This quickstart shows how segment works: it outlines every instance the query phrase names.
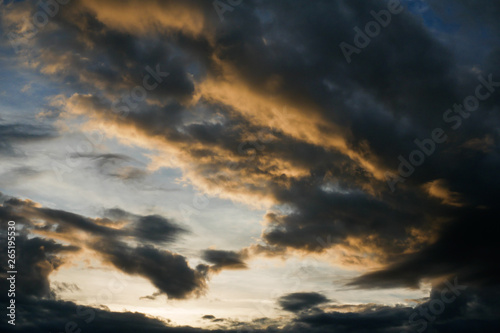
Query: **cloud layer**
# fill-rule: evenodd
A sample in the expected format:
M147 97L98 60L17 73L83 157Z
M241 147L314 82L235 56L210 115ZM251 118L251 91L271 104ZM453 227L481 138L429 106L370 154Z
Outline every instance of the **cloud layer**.
M499 307L487 297L487 292L497 295L500 282L495 269L500 249L496 237L500 191L499 118L500 82L498 5L487 1L401 1L401 9L377 35L364 29L387 9L388 1L370 0L268 2L246 0L225 10L222 21L211 1L76 0L58 7L58 11L33 37L23 38L16 54L4 40L1 46L13 60L0 59L5 68L8 64L58 88L32 103L42 106L31 116L40 122L21 122L11 114L0 117L0 154L9 167L2 171L1 186L52 170L50 165L28 165L27 145L59 141L61 154L65 154L64 136L97 130L110 142L108 151L82 149L61 158L67 169L80 160L100 177L121 180L132 187L165 170L179 170L182 181L202 193L263 209L261 236L236 249L203 251L194 269L190 258L173 250L171 245L193 230L161 215L137 215L118 208L105 210L101 217L89 217L14 197L2 196L0 215L2 221L14 220L27 227L19 239L29 273L20 282L33 307L25 311L30 317L40 305L59 319L71 318L75 303L50 300L49 275L72 257L86 251L116 270L146 278L156 288L171 299L191 298L207 292L207 273L249 269L249 261L260 257L315 256L341 268L360 270L360 275L346 282L345 287L358 289L417 288L427 282L438 288L444 280L457 276L471 288L468 301L436 318L433 328L440 332L467 330L475 325L485 332L495 330L499 323L488 314ZM284 295L277 301L282 309L295 314L291 322L267 329L287 331L392 332L406 330L405 323L413 311L410 307L377 305L344 313L333 305L327 310L327 297L313 291ZM26 37L30 26L25 20L41 10L40 5L15 1L2 6L1 32ZM164 324L139 314L101 312L100 329L129 320L160 331ZM357 44L363 39L370 41L347 62L339 44ZM115 147L141 149L149 162L145 166ZM24 329L49 327L42 317L23 321Z

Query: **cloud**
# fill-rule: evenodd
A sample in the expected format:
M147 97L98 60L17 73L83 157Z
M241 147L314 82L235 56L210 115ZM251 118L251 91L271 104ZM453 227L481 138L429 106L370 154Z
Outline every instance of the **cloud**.
M17 275L16 282L16 290L21 290L23 295L28 296L47 297L51 296L51 291L49 277L50 274L64 264L68 256L80 250L79 246L69 245L63 245L51 240L35 237L29 239L24 231L16 237L16 259L19 264L17 267L22 267L23 274ZM1 246L4 253L7 253L7 238L6 234L2 234ZM2 266L3 273L9 271L6 259ZM4 273L3 281L8 276ZM5 226L7 221L2 224Z
M486 308L497 309L499 304L494 298L498 292L496 288L487 292L461 285L458 291L448 286L456 286L455 281L434 286L428 298L414 308L400 305L392 306L377 305L373 304L357 306L353 306L346 311L335 307L318 313L306 313L297 317L296 321L300 323L307 323L312 332L319 332L332 329L341 332L407 332L430 330L438 332L446 332L451 331L466 332L480 327L491 333L500 326L500 321L492 315L483 316L479 314ZM478 316L483 320L477 320ZM493 292L488 296L488 292Z
M455 275L464 283L485 287L498 285L500 281L498 277L494 272L492 258L500 253L500 248L494 240L495 236L490 232L498 213L496 209L488 209L478 210L470 208L459 212L457 217L442 230L441 235L434 243L417 252L400 257L398 261L382 269L367 273L351 281L349 285L365 288L384 288L403 287L418 288L420 281Z
M326 303L330 301L328 298L321 294L314 292L309 292L307 293L304 292L300 293L293 293L282 296L279 298L278 302L282 309L287 311L294 312L300 312L304 310L309 310L314 307L321 304Z
M451 192L447 187L446 183L442 179L438 179L428 183L424 185L425 188L431 196L441 199L443 203L448 205L455 206L460 206L464 205L460 202L460 194L455 192Z
M487 135L483 137L485 138L475 138L468 141L464 143L462 147L467 148L465 149L478 150L487 153L491 152L492 148L494 147L495 143L492 137L492 136Z
M139 275L146 278L163 293L173 299L181 299L202 294L206 288L205 275L190 267L185 257L155 246L174 241L177 235L186 231L160 215L138 216L119 209L108 210L107 215L116 219L102 218L93 219L69 212L45 208L35 202L7 197L0 207L0 216L5 217L5 221L14 220L19 224L24 224L25 230L43 235L48 238L19 239L20 246L24 248L23 252L29 255L31 259L25 259L33 268L33 272L25 276L30 279L28 290L39 296L46 296L49 290L48 275L66 261L64 257L55 254L75 251L82 248L95 252L98 258L131 275ZM50 238L72 243L66 246L56 242ZM129 239L134 239L139 242L137 246L130 245Z
M302 316L299 321L307 324L317 331L326 331L334 328L339 332L390 332L402 329L408 318L411 313L411 308L394 308L381 306L369 311L354 313L344 313L336 312L315 314Z
M134 1L121 2L112 0L103 5L99 1L83 1L80 8L82 7L88 10L101 22L111 29L130 33L147 35L153 31L162 32L171 32L180 31L197 36L204 33L205 23L205 18L198 6L195 6L195 1L188 1L181 3L173 1L156 1L156 0L144 2ZM116 11L117 6L121 8L119 15Z
M126 155L120 154L110 154L112 153L100 154L95 153L91 154L81 154L75 153L70 155L71 158L76 158L89 159L95 163L95 165L99 172L106 176L116 178L125 181L131 181L138 182L143 181L149 173L143 168L136 167L139 163Z
M123 228L129 235L138 239L142 242L147 242L149 241L154 243L171 242L177 239L180 234L187 232L187 230L181 227L174 222L159 215L153 215L139 216L125 211L118 208L105 210L104 215L105 216L115 220L123 220L129 223Z
M41 125L18 124L14 123L8 123L6 124L0 124L0 154L11 156L24 156L19 146L23 144L36 142L40 140L44 140L51 139L56 137L55 131L53 128Z
M457 275L478 288L493 288L500 283L494 269L500 248L495 236L500 179L498 91L463 120L460 130L452 130L442 114L474 91L480 75L499 81L498 6L487 1L427 1L431 9L420 16L408 10L393 16L389 25L347 64L338 45L355 40L355 27L363 27L374 18L371 12L386 9L386 1L306 1L280 2L246 1L220 23L210 1L88 1L75 1L61 11L17 59L19 65L33 69L45 80L61 84L61 94L50 99L59 124L78 123L82 131L98 127L117 143L149 150L151 161L146 170L131 164L126 156L112 153L89 155L99 173L118 179L143 181L149 172L164 168L180 168L183 179L200 191L267 209L260 241L248 248L268 256L294 254L323 256L334 264L365 269L363 274L348 283L351 288L418 288L422 282ZM118 269L148 278L156 287L175 299L204 291L204 272L246 268L247 252L206 250L201 257L210 264L191 269L186 258L160 247L178 239L184 229L162 216L139 216L124 212L98 219L45 207L18 199L5 199L0 216L22 221L40 235L63 238L76 246L90 247ZM335 330L398 331L410 309L380 307L352 314L336 312L304 315L289 329ZM398 156L408 157L417 147L414 139L423 140L439 125L448 137L393 194L386 184L385 172L398 170ZM21 156L18 145L54 136L52 129L18 123L0 125L0 155ZM10 3L4 13L1 25L23 31L22 16L34 10L34 5ZM143 98L122 100L144 85L144 78L157 68L170 74ZM163 269L154 270L149 256L178 271L184 282ZM456 321L436 326L444 331L468 326ZM118 105L128 111L124 118L112 111ZM16 169L15 175L27 179L29 169Z
M49 234L52 236L66 236L70 237L77 236L78 231L83 231L94 237L118 240L122 238L134 239L142 243L146 243L161 244L175 241L179 235L187 231L174 222L159 215L136 215L117 208L104 211L104 218L99 218L93 219L77 214L65 211L42 207L42 206L29 200L22 200L10 197L6 197L0 210L11 219L25 223L29 226L40 230L53 228L55 234ZM41 227L39 224L35 225L30 221L32 219L39 219L43 220L45 224Z
M20 332L31 332L34 330L41 331L54 332L63 330L67 327L71 327L82 330L90 329L94 332L107 332L114 329L120 330L122 332L136 332L139 330L144 330L150 332L204 332L204 330L200 330L188 327L168 327L165 322L152 318L140 313L126 312L111 312L106 310L81 306L71 302L48 300L37 300L26 298L19 298L19 302L22 302L23 306L15 309L17 310L16 323L16 330ZM6 331L12 327L5 321L1 321L0 328Z
M322 253L331 247L345 252L336 259L337 263L372 267L389 264L429 245L440 237L440 224L455 218L456 201L443 200L444 191L432 190L442 198L438 203L423 186L440 178L462 196L460 203L490 207L498 182L485 180L493 177L499 162L494 149L467 157L455 150L480 133L494 138L495 121L480 120L471 116L458 133L449 133L449 146L438 151L393 194L388 189L383 173L397 168L398 155L412 152L415 138L423 138L436 124L443 125L442 113L467 96L477 83L477 75L470 72L468 60L454 57L453 50L409 11L393 16L390 24L350 65L346 62L337 44L354 39L354 28L372 20L371 11L387 7L383 1L321 2L313 6L304 0L292 5L274 3L252 2L260 10L235 10L223 25L209 17L215 17L211 4L127 1L123 6L114 1L101 6L91 1L74 3L53 20L54 29L41 31L36 40L37 70L71 87L72 93L54 98L54 105L63 110L59 118L86 117L85 129L97 125L121 143L134 145L153 151L150 170L174 166L182 169L183 177L198 189L225 198L264 206L268 211L262 237L266 246L295 251ZM132 101L127 117L119 117L112 109L122 96L143 85L143 78L158 64L161 71L172 73L143 99ZM107 173L121 179L139 178L143 175L138 169L118 168ZM116 154L99 156L97 162L125 161ZM477 111L487 114L493 110L492 102L487 102ZM317 241L326 234L332 241L325 246ZM485 60L473 66L490 67L494 62ZM174 14L187 19L180 23L171 19ZM66 39L53 39L64 28ZM299 10L303 19L289 20ZM165 157L175 155L177 164ZM124 16L115 16L118 7ZM160 42L158 33L167 33ZM94 66L96 59L103 66Z
M73 33L85 39L94 46L88 57L104 55L109 68L123 68L127 62L126 73L97 71L82 58L66 55L69 48L57 52L64 57L57 63L66 62L65 70L53 68L47 74L68 76L70 72L78 72L87 89L105 91L105 98L100 99L90 94L76 94L61 101L67 115L86 115L96 123L101 123L109 134L142 147L160 150L154 159L155 167L171 166L163 156L170 152L176 155L186 177L202 190L235 200L291 206L296 213L281 219L284 228L280 229L273 224L263 235L268 244L314 251L318 246L316 239L321 232L334 233L336 242L346 247L352 238L361 239L371 236L378 238L363 248L372 247L372 254L383 255L394 236L407 243L406 229L415 228L423 229L428 222L421 214L397 208L399 201L386 202L380 195L386 185L383 172L387 165L386 156L397 156L398 146L391 153L384 151L389 145L374 132L366 130L366 125L378 120L352 106L350 101L359 96L350 96L339 100L341 106L333 114L327 110L333 94L323 82L328 81L334 85L346 78L348 87L365 89L368 95L358 97L369 108L375 107L378 97L388 100L387 105L375 108L392 126L397 127L393 114L396 108L419 124L415 109L391 104L391 99L403 95L423 108L423 99L414 100L413 86L401 84L398 70L404 72L408 62L397 65L396 71L386 63L384 67L391 76L386 81L395 91L390 97L377 90L376 78L383 77L370 66L372 59L361 59L359 64L370 76L364 81L337 56L317 58L312 64L306 64L304 56L294 49L294 44L307 43L308 55L332 53L315 29L301 23L283 22L280 15L268 29L267 46L262 43L261 19L250 12L235 14L248 23L245 31L235 30L236 39L227 31L206 30L218 38L218 45L204 44L202 36L194 39L192 35L171 39L161 46L156 44L138 47L138 37L124 34L123 29L115 25L110 13L112 3L102 8L94 8L90 5L77 6L88 18L82 26L75 26ZM141 77L147 72L141 66L157 62L169 72L174 69L180 72L178 76L172 75L164 83L168 85L188 77L189 86L180 95L161 84L124 119L119 119L109 109L120 93L141 84ZM406 74L410 82L421 82L425 88L431 69L435 78L443 76L443 87L453 87L453 82L447 78L451 65L443 66L443 48L415 24L405 28L429 50L425 58L408 54L408 61L421 70ZM347 3L340 5L330 4L340 23L324 22L329 31L338 26L338 34L330 33L328 45L333 41L348 38L348 29L357 24L335 8L345 7L362 15L368 5ZM378 60L395 48L383 35L375 51ZM238 48L246 42L255 50L262 50L258 64ZM284 28L304 32L297 35L295 43L283 43L275 36L287 33ZM356 210L357 205L368 205L377 211L377 221L370 221L370 215ZM314 68L330 68L334 65L343 69L344 78L332 78L331 71L318 71ZM261 4L269 12L293 12L293 7ZM124 179L137 175L136 170L124 169L108 173ZM403 46L403 38L392 25L388 33L392 39ZM425 96L454 96L444 88L442 92L422 91ZM110 50L109 45L117 45L135 52L122 54ZM178 62L173 54L173 45L187 56ZM403 142L400 134L388 129L394 143ZM310 16L318 15L317 8L307 7L304 14ZM375 225L383 225L383 231L376 235L369 235ZM308 86L318 86L314 104ZM66 22L76 11L69 11L59 19ZM271 142L259 135L263 130L269 130ZM394 17L394 26L404 26L404 21ZM251 143L241 152L237 143ZM334 183L339 192L325 192ZM55 58L43 55L46 66ZM300 100L296 98L298 90L305 96ZM157 2L152 2L150 7L159 10ZM311 193L311 202L301 199ZM402 247L389 249L394 252L403 251ZM271 95L262 86L274 89ZM266 49L272 49L276 56L272 57ZM280 66L285 58L290 65ZM404 223L386 222L396 219ZM351 130L343 126L350 122ZM135 7L135 1L126 6ZM193 65L197 70L187 71Z
M215 319L215 316L211 315L205 315L201 318L207 320L211 320Z
M27 181L33 179L42 174L42 172L33 168L29 166L18 166L20 167L15 167L4 172L0 173L0 182L3 186L15 184L21 181Z
M76 284L72 283L68 283L64 282L60 283L58 282L54 282L52 287L53 290L56 294L62 292L72 292L82 290Z
M117 268L126 273L133 275L139 275L145 277L151 281L153 285L170 298L175 299L182 299L192 295L199 295L204 292L206 286L204 276L197 271L190 268L186 260L183 256L164 250L158 249L151 246L138 246L134 248L129 246L122 242L114 241L103 239L92 244L92 248L102 255L104 260L112 264Z
M301 313L280 329L271 326L267 328L257 328L254 324L270 322L267 317L253 322L233 322L228 324L235 326L222 330L210 330L185 326L170 326L168 322L148 317L143 314L128 312L117 312L78 305L72 302L32 298L21 296L17 298L24 305L17 308L16 329L20 332L31 332L37 330L59 331L64 329L69 322L74 322L79 329L91 329L95 332L107 332L111 328L118 329L122 332L134 332L138 330L144 330L148 332L181 332L192 333L219 332L236 333L243 330L251 330L257 333L281 332L286 333L318 333L334 329L338 332L413 332L426 324L426 329L432 329L439 333L450 332L468 332L478 329L485 332L496 332L500 326L500 322L491 310L498 309L498 292L484 291L469 289L464 292L437 315L428 310L433 301L441 299L441 288L434 288L429 298L418 307L427 310L429 320L424 320L418 309L401 306L370 305L352 312L344 312L327 310L313 313ZM0 329L8 329L6 321L1 321ZM410 323L410 317L415 313L413 323ZM3 278L0 285L6 286ZM2 300L6 296L1 294Z
M244 260L249 256L244 252L240 252L217 250L209 250L211 249L203 251L202 255L202 259L213 265L209 266L211 271L218 272L224 269L246 269L248 268Z

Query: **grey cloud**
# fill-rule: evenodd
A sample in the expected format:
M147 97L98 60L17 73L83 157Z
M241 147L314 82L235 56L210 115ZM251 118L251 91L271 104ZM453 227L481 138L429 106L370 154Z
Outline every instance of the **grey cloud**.
M103 239L92 244L92 248L97 251L108 261L121 270L129 274L136 275L140 275L149 279L156 287L170 298L175 299L182 299L189 296L203 293L206 287L204 276L197 271L190 268L186 260L183 256L164 250L159 249L151 246L144 246L140 245L134 248L127 246L124 242L112 241Z
M259 10L236 10L213 30L214 45L203 37L192 37L179 32L159 41L155 32L145 39L107 28L94 14L81 9L64 11L54 21L68 33L56 41L59 48L50 48L46 56L70 53L68 67L54 75L79 91L88 91L92 97L87 97L91 109L101 114L109 113L111 102L106 96L118 97L122 91L141 84L146 65L160 64L162 69L173 73L148 99L161 105L140 103L125 120L116 120L117 124L132 125L150 137L161 137L178 146L194 158L213 156L213 146L237 156L237 143L242 133L258 130L228 107L200 100L202 106L222 113L227 120L223 126L206 121L186 122L197 109L184 102L194 95L193 85L200 82L207 76L220 77L220 67L211 60L215 56L233 66L243 81L262 95L278 97L290 104L314 106L326 120L339 125L349 147L363 153L365 146L375 157L375 165L384 168L397 168L397 155L414 150L413 139L422 137L441 122L442 112L462 99L476 82L475 76L465 69L469 64L464 63L414 15L407 11L392 17L391 23L351 64L347 64L338 46L341 41L353 41L355 26L362 26L373 19L369 11L385 9L385 1L321 1L312 5L306 1L283 3L247 2L242 8ZM384 251L386 257L378 259L391 264L402 258L410 237L407 230L425 229L436 219L455 218L454 210L441 207L420 188L423 184L442 177L475 206L491 206L498 187L494 171L499 164L495 153L465 156L452 149L462 144L459 137L492 132L495 122L471 118L462 135L449 134L451 146L437 151L405 184L398 195L390 194L384 181L376 180L349 156L291 138L281 134L249 163L237 163L236 175L258 175L265 179L262 185L244 184L251 192L271 194L278 203L292 208L293 213L276 217L262 235L267 245L316 251L321 249L317 237L331 234L332 245L341 244L351 237L377 236L370 246ZM276 174L280 167L266 168L261 162L265 156L305 167L310 175L287 178ZM224 162L215 161L197 166L198 175L223 187L224 175L216 172L224 167ZM42 50L53 44L56 30L43 32L36 41ZM194 1L188 5L207 10L206 17L213 15L213 8ZM337 183L338 192L324 191L329 183ZM279 77L279 82L270 92L268 83ZM493 112L493 106L485 104L481 111ZM90 59L98 59L104 66L94 66ZM137 177L135 169L122 177ZM201 142L203 149L190 148ZM95 46L90 50L82 40ZM50 56L46 61L58 61ZM498 135L492 135L496 144Z
M391 288L396 286L417 288L420 280L427 278L433 278L455 274L460 277L461 282L478 286L497 286L500 282L491 259L500 254L500 249L495 240L496 234L491 232L491 226L495 225L499 212L495 209L479 210L467 209L460 212L460 216L451 224L444 229L439 239L433 244L415 253L400 257L399 261L381 270L365 274L348 283L352 286L367 288Z
M305 310L309 310L314 307L321 304L329 302L330 300L322 294L314 292L302 292L300 293L293 293L282 296L279 298L278 302L282 309L287 311L294 312L299 312Z
M48 227L56 227L57 232L67 233L73 230L82 230L96 237L106 237L110 239L131 238L141 242L162 243L173 242L178 236L187 231L175 223L159 215L135 215L117 208L104 211L105 218L99 219L93 219L77 214L65 211L36 206L31 202L18 199L17 198L7 197L0 208L0 212L11 219L21 222L27 222L28 225L32 226L29 220L33 218L44 220ZM126 223L122 228L113 228L123 221Z
M215 319L215 316L211 315L205 315L201 318L203 319L210 320Z
M179 227L168 220L158 215L141 216L133 226L133 234L138 236L143 239L148 240L159 242L164 241L172 241L176 238L178 234L186 230Z
M210 267L211 270L217 272L223 269L245 269L248 267L244 261L248 256L244 253L231 251L215 250L205 250L202 255L202 259L212 264Z
M159 65L172 76L149 95L148 103L139 103L125 120L115 119L118 125L130 125L149 137L163 138L197 161L196 175L223 188L228 180L221 171L228 163L211 157L219 150L238 160L234 169L239 186L257 195L271 195L278 207L267 215L270 222L263 233L264 249L278 249L277 255L289 248L318 252L325 248L317 237L331 236L327 247L345 243L354 236L377 251L377 260L386 267L353 280L351 285L360 288L405 286L416 287L421 280L459 273L476 286L498 285L494 259L500 250L495 236L500 179L497 175L499 166L498 95L494 95L463 123L459 131L447 131L448 140L393 194L385 182L374 178L350 156L277 133L275 138L248 163L236 153L243 135L260 130L228 106L201 100L196 107L187 103L196 93L195 85L207 77L221 78L222 71L215 57L230 65L242 81L261 95L293 105L311 105L326 120L317 130L328 135L330 122L338 125L348 147L364 156L372 156L375 166L383 170L397 168L398 155L408 155L415 147L413 140L427 137L432 128L449 126L442 120L443 112L473 92L477 82L477 69L500 80L498 57L499 44L496 38L474 41L470 35L461 32L456 40L443 40L451 26L444 24L428 27L423 19L407 11L393 17L390 25L347 64L338 46L340 42L353 40L355 26L362 27L373 18L369 11L385 9L386 1L304 1L282 2L247 1L219 24L209 2L189 2L189 6L200 8L207 19L207 31L213 28L213 41L176 32L159 38L156 32L142 39L107 27L92 13L83 10L65 11L54 20L55 29L42 32L36 41L38 50L46 51L44 60L51 63L59 62L61 54L69 54L65 68L52 76L76 91L88 92L92 97L85 97L94 112L110 117L111 99L141 83L146 65ZM334 326L338 331L363 330L396 331L409 310L381 308L375 311L355 314L335 313L304 317L303 323L321 332ZM483 1L447 1L429 1L435 11L435 21L444 17L440 8L452 8L467 28L480 25L494 32L498 31L496 4ZM427 194L422 185L441 178L467 202L468 207L447 207ZM125 250L135 264L126 268L120 255L111 252L109 260L130 271L147 275L165 290L171 291L134 259L150 252L162 260L171 260L170 255L150 247ZM239 252L219 251L206 254L207 261L218 269L246 266ZM460 149L467 140L490 135L493 142L489 151L466 151ZM70 225L104 235L108 231L76 216L63 215ZM304 168L307 175L287 177L283 166L264 164L265 158ZM206 120L198 109L206 108L209 115L223 114L223 126ZM258 175L263 181L258 185L243 182L248 175ZM414 230L423 232L428 239L415 245ZM12 137L24 129L0 128ZM149 223L139 223L139 233L151 231ZM164 238L172 231L170 224L163 224ZM438 328L445 332L460 326L457 321L451 326ZM56 212L40 210L45 216L56 218ZM122 177L140 177L134 169ZM17 213L12 209L1 213L10 216ZM11 147L8 142L0 150L8 151ZM360 325L350 327L352 318ZM202 265L199 272L210 269ZM286 214L279 211L284 205Z
M172 221L159 215L153 215L139 216L125 211L117 208L105 210L104 216L108 217L113 220L124 220L130 223L122 229L129 235L143 241L149 241L157 243L168 242L173 242L181 234L186 232L187 230L181 227Z
M132 181L138 183L145 180L149 173L145 170L145 166L141 163L125 155L121 154L104 153L100 154L96 153L90 154L83 154L76 153L69 155L73 158L89 159L93 161L98 171L105 176L116 178L125 181Z
M38 126L27 124L6 123L8 124L0 124L0 154L11 156L24 156L24 154L18 145L33 142L55 138L57 136L55 130L51 127L39 125Z
M80 250L78 246L58 244L54 241L37 237L32 238L28 238L24 231L17 236L15 241L17 250L16 254L17 266L23 273L16 276L16 289L26 296L46 297L50 297L51 293L49 275L60 267L65 261L65 256ZM2 271L6 272L10 270L7 266L7 236L3 231L0 245L3 252L2 258L6 258L2 262ZM7 221L2 221L2 228L7 231ZM5 277L6 273L2 273Z
M179 299L202 294L206 287L205 275L196 270L190 268L185 257L147 244L159 244L175 240L177 235L185 230L158 215L140 216L129 213L119 209L108 210L109 215L120 220L114 221L107 218L101 219L93 219L69 212L40 207L35 203L14 198L7 198L0 207L0 216L10 220L14 220L19 224L24 223L26 232L31 229L37 229L49 232L59 233L71 239L73 231L84 231L90 236L90 240L83 242L75 242L93 250L101 257L114 266L127 274L143 276L170 298ZM70 245L65 246L48 239L37 238L27 239L23 236L18 238L21 253L25 252L30 258L23 259L28 263L33 261L33 272L26 274L26 279L30 279L26 289L37 296L46 296L49 291L48 275L64 262L64 257L55 254L79 250L79 246ZM138 240L144 245L131 246L124 241L130 237ZM110 227L119 225L121 219L128 220L128 224L121 228ZM32 219L45 222L45 225L33 224Z

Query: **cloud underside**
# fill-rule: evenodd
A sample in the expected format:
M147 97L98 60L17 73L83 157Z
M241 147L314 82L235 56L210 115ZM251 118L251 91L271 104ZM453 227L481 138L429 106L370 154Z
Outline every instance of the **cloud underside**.
M441 289L436 288L429 299L420 304L420 308L427 309L428 320L416 309L401 306L391 307L372 304L331 306L322 310L317 309L313 311L297 315L295 319L281 328L278 332L297 333L317 333L333 330L337 332L413 332L418 329L433 329L439 332L468 332L480 330L484 332L497 332L500 327L500 321L493 315L485 315L491 310L498 311L498 291L492 293L491 290L468 290L457 297L453 303L447 305L445 310L436 315L428 311L433 301L440 300ZM68 326L83 329L90 328L95 332L107 332L111 330L118 330L122 332L135 332L139 330L146 332L184 332L188 333L218 332L235 333L250 329L254 332L267 333L278 331L274 328L258 328L257 322L265 322L269 318L262 318L253 322L231 322L229 327L223 330L209 330L185 326L181 327L172 327L167 323L140 313L124 312L114 312L96 308L80 306L72 302L22 297L17 298L24 305L17 310L16 331L22 332L43 331L56 331ZM3 330L10 328L4 320L0 325ZM415 318L412 324L408 324L408 316ZM2 280L1 285L6 287L6 283ZM214 317L206 315L207 319Z
M413 138L420 138L439 124L442 113L469 92L465 89L476 82L476 77L461 68L446 45L435 39L407 11L394 16L390 25L349 66L336 45L352 38L352 27L369 20L370 8L384 8L383 2L341 2L316 6L255 3L266 13L277 13L271 23L250 10L234 11L221 26L209 13L214 8L195 2L128 2L120 6L120 12L127 17L127 25L112 9L119 5L113 1L101 6L91 0L64 6L53 21L54 29L39 31L28 56L39 60L37 69L44 74L86 92L58 96L50 103L66 117L87 116L86 128L103 130L106 135L153 151L150 170L166 167L180 167L189 181L202 190L222 197L270 207L262 239L271 247L317 252L325 249L317 237L330 236L328 247L340 248L347 254L338 260L340 264L377 266L405 253L415 251L435 241L441 224L458 216L454 207L493 207L492 195L499 183L483 180L493 178L498 156L489 151L474 148L464 160L464 142L493 133L495 121L483 122L479 117L467 119L463 136L448 132L449 142L447 148L428 158L425 165L397 187L397 193L392 193L386 183L385 172L396 172L399 154L409 154L415 147ZM141 179L148 175L137 168L105 169L113 161L123 160L118 155L88 156L95 160L100 171L110 177ZM126 103L122 97L144 86L144 77L149 74L149 84L155 83L153 72L169 73L168 77L159 77L156 88L146 92L147 98ZM66 29L65 37L57 40L58 48L51 46L58 27ZM484 115L494 106L494 97L481 105ZM299 8L305 20L285 20ZM322 6L331 15L327 18L317 10ZM103 66L94 67L89 59L98 59ZM491 69L494 64L486 58L484 68ZM449 184L445 188L424 184ZM285 214L278 207L291 207ZM307 23L312 16L317 25ZM407 35L412 36L412 44L407 43ZM184 17L183 24L178 24L178 17ZM474 163L479 157L485 164ZM246 24L233 26L239 20ZM252 57L245 49L253 50ZM461 174L471 175L464 180Z
M74 259L71 253L87 251L97 259L127 274L141 276L149 280L162 293L173 299L181 299L202 294L206 287L206 279L204 274L190 267L185 257L165 249L165 245L178 238L179 233L185 231L170 221L158 215L139 216L117 209L108 210L104 214L115 218L90 218L64 211L45 208L35 202L13 198L4 197L0 210L0 215L5 222L12 220L23 226L22 233L17 237L18 245L24 248L20 253L19 262L23 262L34 270L31 274L23 274L17 282L24 294L40 297L51 297L48 276L63 264ZM27 237L29 233L39 236L32 238ZM62 241L72 245L61 245Z
M115 208L98 219L44 207L29 201L7 197L0 210L2 221L12 219L26 224L39 237L21 239L38 254L32 281L19 281L31 298L49 296L48 275L78 252L89 251L104 262L127 274L143 276L170 298L182 299L204 293L208 270L247 269L246 260L257 255L280 256L293 253L322 255L333 264L370 270L347 283L350 288L418 288L422 281L439 280L457 275L483 297L482 288L495 292L500 281L494 269L500 250L496 240L500 193L499 116L500 93L494 92L454 128L442 118L445 111L475 92L479 76L500 81L499 46L497 39L499 5L488 1L429 1L425 21L406 10L392 17L389 25L347 63L338 44L354 42L354 27L363 27L373 19L371 12L387 8L385 1L304 1L282 2L246 1L219 20L211 2L203 1L71 1L35 37L25 41L18 55L19 68L28 68L65 89L47 102L59 123L80 120L81 131L99 130L122 144L147 149L151 162L147 167L135 165L126 155L89 153L73 157L90 161L98 174L116 179L142 181L161 168L180 168L184 179L201 191L266 209L260 242L240 251L206 250L201 257L209 264L191 268L186 257L165 249L187 230L162 216L138 216ZM290 332L304 325L313 332L332 326L341 332L380 324L380 330L397 331L410 310L403 308L379 308L372 312L345 314L325 310L319 295L311 304L305 294L283 305L293 312L321 304L321 313L298 314ZM13 160L23 158L22 145L56 138L66 129L3 122L0 117L0 156ZM410 155L438 126L446 133L447 141L439 145L411 175L399 181L394 192L387 182L387 175L398 176L399 156L410 161ZM36 11L29 3L11 3L2 8L2 29L21 33L25 27L18 18ZM103 313L107 325L131 316L155 329L160 323L139 315ZM436 322L437 330L466 330L471 321ZM13 168L9 174L24 178L39 171L28 168ZM46 306L54 311L61 303L47 301ZM147 97L133 99L142 91ZM474 311L468 319L481 317Z
M330 301L324 295L313 292L308 293L293 293L281 296L278 302L284 310L294 312L298 312L305 309L309 309L315 306Z

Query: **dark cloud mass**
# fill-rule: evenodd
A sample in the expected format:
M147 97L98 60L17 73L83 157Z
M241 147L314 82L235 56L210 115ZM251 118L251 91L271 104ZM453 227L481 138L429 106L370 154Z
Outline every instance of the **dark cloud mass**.
M307 310L315 306L330 301L324 295L313 292L308 293L294 293L282 296L279 300L279 304L284 310L294 312L298 312L303 310Z
M79 251L79 247L71 245L63 245L50 240L39 238L29 238L23 234L17 237L17 245L20 250L17 256L17 261L21 263L20 268L24 273L16 282L18 289L25 295L30 296L45 297L50 296L51 289L50 288L49 275L65 262L65 255ZM5 240L6 236L3 232L2 249L7 254L7 243ZM7 261L2 262L3 272L10 271L7 266ZM7 275L3 273L5 279ZM5 226L6 222L1 224Z
M500 3L486 0L402 0L274 1L74 0L64 5L28 38L29 24L22 20L44 9L42 2L4 1L0 10L1 49L0 66L0 184L9 195L0 194L0 219L3 227L10 219L25 227L18 238L19 260L24 266L18 282L20 294L19 332L60 331L68 320L93 327L88 331L205 332L203 328L177 327L139 313L93 310L97 317L90 325L80 318L76 303L56 299L58 287L50 284L50 275L86 250L106 265L129 275L143 277L170 299L195 298L207 292L209 275L251 272L253 258L318 257L340 269L354 269L360 274L343 282L353 293L398 288L416 290L430 284L432 293L415 308L405 305L332 304L329 297L315 291L287 293L277 298L278 311L290 317L243 323L210 315L202 317L218 332L254 327L256 332L411 332L423 327L430 332L499 332L500 280L496 269L499 255L500 141ZM247 230L249 218L235 215L220 220L232 220L219 235L238 249L206 238L200 248L185 249L181 236L215 234L210 228L219 222L215 209L200 209L208 222L188 226L158 214L135 214L118 207L104 210L101 217L78 213L97 203L91 199L72 210L55 208L76 191L67 183L41 179L35 192L27 181L53 171L53 165L26 151L51 142L61 161L83 161L83 167L71 169L74 176L84 169L90 173L89 184L77 184L82 197L103 190L119 197L126 194L107 186L110 179L121 184L140 198L146 180L153 182L168 172L172 182L184 182L197 191L265 210L260 237L253 234L243 242L233 227ZM469 288L431 320L411 325L412 314L439 301L444 281L456 278ZM92 146L92 151L67 153L71 134L99 127L104 140ZM391 22L383 23L378 32L366 31L367 24L385 19ZM348 62L340 43L356 46ZM14 52L11 43L13 34L24 37ZM436 130L442 133L443 141L432 139ZM401 9L391 14L386 10L399 4ZM164 211L175 205L166 205L152 211ZM103 188L90 188L95 181Z
M248 256L244 253L240 253L232 251L214 250L205 250L202 254L202 259L212 264L210 267L211 270L217 272L223 269L245 269L248 267L244 261L244 259Z
M179 235L187 231L174 222L159 215L154 215L140 216L132 214L117 208L114 209L109 209L105 211L105 216L115 220L124 220L128 222L127 226L124 229L127 233L143 242L147 242L149 241L154 243L171 242L175 240Z
M107 219L93 219L65 211L49 209L30 201L6 197L0 208L0 216L5 218L2 223L5 227L10 219L25 225L24 234L28 230L43 232L48 235L58 236L77 245L64 245L40 238L27 239L25 234L18 238L22 263L28 265L24 272L32 272L23 276L28 280L25 293L40 296L47 296L49 292L48 275L64 262L64 257L56 254L77 250L82 246L96 253L100 259L128 274L142 276L150 280L161 292L174 299L181 299L195 294L200 295L205 289L205 278L203 274L191 268L183 256L155 246L174 239L182 229L160 216L138 216L119 209L108 210L107 214L118 219L114 221ZM131 220L130 224L119 229L106 226L117 225L122 218ZM132 237L140 244L152 244L132 246L126 241Z
M117 268L126 273L140 275L149 279L158 289L166 294L169 298L180 299L186 298L192 293L202 293L205 287L205 281L204 276L197 271L190 268L184 257L167 251L163 251L150 246L140 246L133 248L119 242L110 242L106 239L93 244L93 249L97 250L103 257Z

